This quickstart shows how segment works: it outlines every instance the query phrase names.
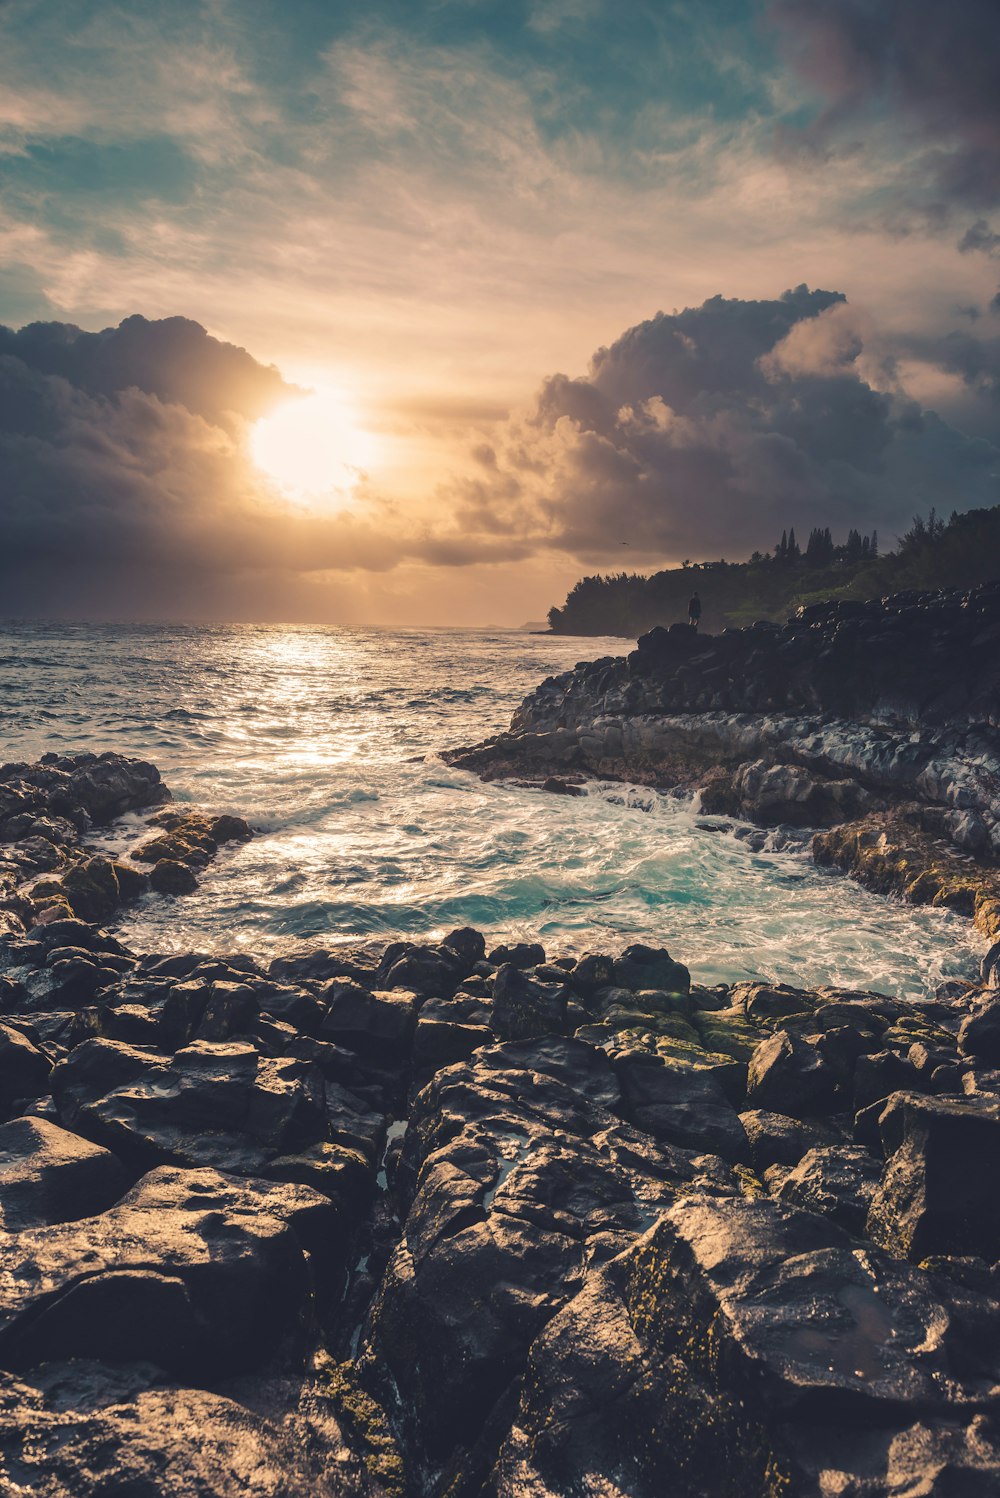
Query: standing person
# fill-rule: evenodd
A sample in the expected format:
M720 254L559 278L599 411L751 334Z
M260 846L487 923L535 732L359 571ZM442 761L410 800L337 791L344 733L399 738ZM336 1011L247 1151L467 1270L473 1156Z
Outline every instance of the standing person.
M690 626L697 630L702 612L702 604L698 593L696 590L689 601L688 610L688 621Z

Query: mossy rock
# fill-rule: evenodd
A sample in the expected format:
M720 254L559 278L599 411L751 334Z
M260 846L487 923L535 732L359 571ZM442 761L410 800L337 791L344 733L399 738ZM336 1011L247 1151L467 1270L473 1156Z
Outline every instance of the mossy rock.
M668 1036L696 1047L700 1045L700 1038L696 1029L679 1015L647 1012L637 1008L615 1007L606 1012L603 1023L616 1031L639 1028L660 1036Z
M383 1408L362 1386L356 1365L349 1363L339 1363L323 1358L318 1365L317 1371L324 1391L331 1400L349 1446L357 1452L367 1472L387 1498L405 1498L409 1488L405 1464Z
M937 1026L918 1015L901 1017L882 1035L882 1042L888 1049L907 1048L915 1042L920 1041L934 1047L941 1047L952 1050L957 1050L957 1036Z
M747 1062L762 1039L761 1031L749 1022L741 1009L734 1009L699 1013L695 1019L700 1042L708 1050L721 1053L738 1061Z

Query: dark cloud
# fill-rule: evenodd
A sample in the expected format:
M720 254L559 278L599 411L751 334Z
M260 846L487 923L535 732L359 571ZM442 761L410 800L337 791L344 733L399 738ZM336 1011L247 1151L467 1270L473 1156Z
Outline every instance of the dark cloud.
M200 611L210 610L213 591L226 600L223 617L260 617L270 588L294 595L294 578L326 571L387 571L407 558L448 566L524 554L520 543L504 535L491 547L454 537L448 542L417 532L376 498L338 513L312 512L286 502L248 458L248 423L294 391L275 370L258 364L247 352L211 338L199 325L178 317L155 323L130 317L120 327L93 335L60 323L35 324L16 332L0 327L0 579L4 614L184 615L185 600L198 594Z
M813 0L774 0L768 12L783 34L799 74L821 94L826 104L818 118L798 133L800 141L821 148L863 141L877 148L887 117L912 132L923 148L918 161L908 161L909 189L921 202L928 203L928 182L942 209L950 205L989 207L1000 202L1000 7L995 0Z
M800 288L772 301L710 299L701 306L644 321L594 356L587 380L556 376L545 383L532 413L494 444L490 471L468 482L461 497L463 522L470 531L514 532L588 558L622 557L621 542L648 556L741 556L772 541L790 523L805 535L813 525L877 527L887 533L933 503L940 509L994 502L1000 446L970 439L899 393L873 388L858 369L864 350L860 324L841 293ZM965 335L925 356L975 382L991 378L993 353Z
M198 323L180 316L154 321L137 315L126 318L119 326L94 333L60 322L31 323L17 331L0 326L0 356L11 356L40 375L59 376L74 388L94 397L112 397L132 387L167 404L177 404L217 425L233 413L253 421L294 390L273 366L263 366L244 349L216 340Z
M1000 336L980 336L964 330L954 330L939 338L909 338L906 343L907 350L928 364L959 377L966 387L1000 404Z
M961 253L981 252L991 256L1000 256L1000 235L992 230L985 219L980 218L968 227L957 246Z

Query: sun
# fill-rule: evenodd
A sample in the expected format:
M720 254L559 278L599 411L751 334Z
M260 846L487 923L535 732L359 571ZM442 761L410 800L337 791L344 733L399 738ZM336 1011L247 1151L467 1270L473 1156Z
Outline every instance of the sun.
M314 503L330 496L342 495L353 489L372 460L372 438L358 426L343 395L331 389L318 388L282 404L276 411L256 421L250 436L250 451L254 463L285 491L289 497L304 503Z

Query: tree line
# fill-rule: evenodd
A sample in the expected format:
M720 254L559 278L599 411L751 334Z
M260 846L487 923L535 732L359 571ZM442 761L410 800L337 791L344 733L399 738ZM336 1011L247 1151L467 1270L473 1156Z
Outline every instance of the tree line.
M896 550L881 553L877 530L865 535L853 527L843 542L835 544L830 527L813 527L803 551L792 526L784 530L772 553L755 551L746 562L690 562L649 575L623 572L581 578L563 604L548 611L549 629L558 634L637 636L656 625L685 620L690 593L697 588L703 601L703 628L710 631L764 619L782 620L798 606L828 598L861 600L907 589L973 585L1000 576L1000 505L993 508L952 513L946 522L932 509L928 517L914 516L910 529L896 539Z

